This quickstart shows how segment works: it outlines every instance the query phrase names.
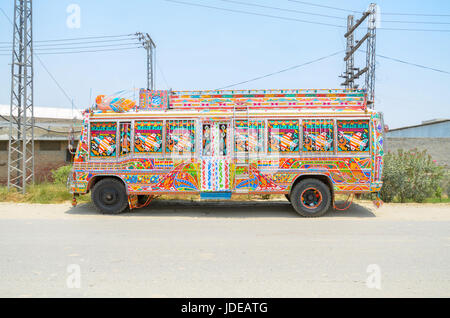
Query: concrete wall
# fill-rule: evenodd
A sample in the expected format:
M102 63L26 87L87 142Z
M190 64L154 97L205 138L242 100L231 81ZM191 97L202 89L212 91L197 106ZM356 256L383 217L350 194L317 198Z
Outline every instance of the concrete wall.
M55 169L61 166L69 164L66 160L67 141L35 141L35 180L38 182L49 180L51 176L51 170ZM7 166L8 156L7 141L0 141L0 184L7 184ZM50 148L54 148L55 144L59 145L59 150L42 150L42 144L46 143L48 147L50 142L54 145Z
M420 125L413 127L408 127L400 129L395 129L387 132L387 138L394 138L450 138L450 120L445 121L441 122Z
M420 150L426 149L429 154L441 165L445 165L450 170L450 138L393 138L388 136L385 147L387 151L397 151L397 149L402 149L407 150L416 148Z

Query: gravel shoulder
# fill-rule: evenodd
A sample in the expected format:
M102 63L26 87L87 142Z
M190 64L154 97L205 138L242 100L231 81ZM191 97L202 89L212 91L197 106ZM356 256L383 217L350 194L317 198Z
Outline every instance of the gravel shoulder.
M146 208L132 210L119 215L103 215L97 212L91 203L80 204L76 207L72 207L70 203L56 204L42 204L12 203L0 202L0 219L88 219L130 218L146 216L156 218L173 217L178 218L192 217L225 218L293 218L304 219L297 215L287 201L202 201L174 200L156 200ZM384 204L378 209L369 201L358 201L345 211L330 210L325 216L318 219L343 219L347 220L365 218L372 218L376 220L441 220L450 221L450 203L419 204L415 203L394 203Z

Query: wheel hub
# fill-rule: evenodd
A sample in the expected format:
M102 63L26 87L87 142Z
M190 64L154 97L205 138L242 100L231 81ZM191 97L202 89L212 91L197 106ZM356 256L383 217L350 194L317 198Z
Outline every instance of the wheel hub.
M118 196L117 190L116 192L115 189L107 188L108 189L104 189L101 194L101 198L104 203L104 204L111 205L116 203Z
M316 208L320 205L322 201L322 197L321 192L314 188L308 188L303 191L300 198L301 204L307 208L311 209Z

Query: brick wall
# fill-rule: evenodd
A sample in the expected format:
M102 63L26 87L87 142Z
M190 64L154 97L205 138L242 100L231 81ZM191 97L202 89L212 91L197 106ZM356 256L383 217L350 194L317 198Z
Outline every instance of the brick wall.
M406 150L416 148L420 150L426 149L429 154L441 165L443 165L450 169L450 138L399 138L387 137L386 148L389 151L397 151L397 149L402 149Z
M66 155L67 141L35 141L35 178L36 182L40 182L48 180L51 180L51 170L69 164L66 161ZM1 143L5 143L7 146L7 141L0 141L0 182L2 184L7 184L7 166L8 154L7 147Z

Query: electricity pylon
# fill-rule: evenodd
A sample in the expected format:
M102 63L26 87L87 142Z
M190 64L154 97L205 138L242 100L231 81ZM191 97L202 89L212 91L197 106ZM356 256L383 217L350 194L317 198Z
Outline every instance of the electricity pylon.
M154 90L154 66L155 54L156 46L155 44L148 33L144 34L140 32L136 33L138 37L138 39L146 50L147 54L147 87L148 91L149 89Z
M8 158L8 189L15 188L25 193L27 183L34 182L34 123L33 100L33 48L32 25L32 0L15 0L14 13L13 40L11 72L11 91L10 114Z

